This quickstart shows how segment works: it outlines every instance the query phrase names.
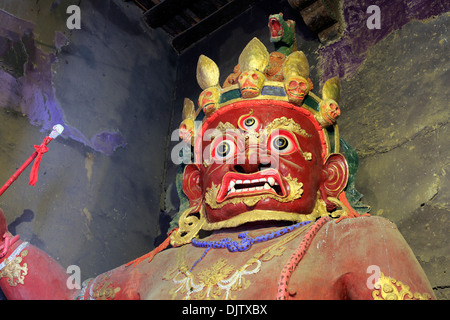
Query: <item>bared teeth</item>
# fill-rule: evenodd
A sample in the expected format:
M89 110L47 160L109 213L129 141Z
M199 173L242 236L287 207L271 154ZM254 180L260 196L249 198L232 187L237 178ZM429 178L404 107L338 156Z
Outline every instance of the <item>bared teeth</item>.
M256 179L238 180L230 180L228 187L228 194L237 193L247 192L268 191L273 190L276 192L272 187L277 186L278 184L274 177L263 178Z
M224 175L223 182L217 200L222 201L229 198L236 197L241 197L261 194L262 198L266 194L273 194L282 197L286 197L286 191L283 186L283 180L275 169L267 169L259 173L247 174L232 173Z

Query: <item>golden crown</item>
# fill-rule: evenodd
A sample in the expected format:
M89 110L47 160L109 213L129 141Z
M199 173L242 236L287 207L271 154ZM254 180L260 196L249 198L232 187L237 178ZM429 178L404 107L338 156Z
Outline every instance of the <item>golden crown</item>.
M327 80L323 86L321 99L312 92L313 85L309 77L309 65L306 55L301 51L294 51L287 56L275 51L270 54L258 38L253 38L240 54L238 64L234 69L233 73L228 76L223 86L220 86L219 81L220 72L216 62L202 54L198 60L196 76L199 85L203 90L199 97L197 110L192 101L186 98L184 102L183 113L183 120L180 126L180 137L194 145L195 120L203 113L203 122L218 110L230 104L245 100L278 100L292 103L295 107L304 108L311 112L326 134L328 147L328 153L339 152L339 136L336 121L340 114L340 110L338 104L340 96L340 83L337 77Z

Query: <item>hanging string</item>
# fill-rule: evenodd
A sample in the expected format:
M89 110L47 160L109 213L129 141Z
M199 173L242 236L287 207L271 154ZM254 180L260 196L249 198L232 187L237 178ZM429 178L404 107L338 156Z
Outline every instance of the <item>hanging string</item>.
M156 248L148 253L140 257L125 264L125 268L131 265L134 267L143 261L147 259L149 263L153 260L154 256L165 249L170 245L170 237L171 233L177 230L179 228L175 228L168 233L168 237Z
M197 247L214 248L227 248L231 252L239 252L248 250L254 243L264 242L281 236L305 225L311 223L311 221L303 221L305 222L300 222L266 234L258 236L254 238L249 236L248 232L239 233L238 237L243 240L237 241L232 241L231 238L224 238L220 240L216 241L203 241L196 239L197 238L192 239L192 244Z
M332 219L329 217L322 217L315 223L303 238L300 244L296 250L291 256L287 263L283 268L278 281L277 290L277 300L286 300L289 294L287 289L289 282L290 278L295 270L297 266L304 256L312 241L314 237L324 224L325 224Z

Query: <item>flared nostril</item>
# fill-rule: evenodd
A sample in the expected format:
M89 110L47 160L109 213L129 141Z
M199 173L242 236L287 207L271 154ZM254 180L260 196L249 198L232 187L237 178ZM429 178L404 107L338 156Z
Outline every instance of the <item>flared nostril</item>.
M239 173L248 174L254 173L259 171L258 164L250 164L244 163L246 164L239 164L234 166L234 171Z
M259 171L261 171L267 169L272 168L272 166L270 162L266 163L260 163L258 167Z
M266 163L246 164L242 164L234 165L233 168L235 172L245 174L256 173L254 172L262 171L266 169L274 168L276 166L273 166L271 162L266 162Z

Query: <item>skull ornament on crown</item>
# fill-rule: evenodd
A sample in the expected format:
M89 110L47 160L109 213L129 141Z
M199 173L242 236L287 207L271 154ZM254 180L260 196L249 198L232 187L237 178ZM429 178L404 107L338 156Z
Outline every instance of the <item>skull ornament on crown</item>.
M264 73L269 63L270 56L266 47L255 37L244 49L239 58L241 73L236 84L223 88L219 87L219 69L213 61L204 55L200 56L197 67L197 80L203 90L198 101L199 107L196 112L190 99L185 100L184 119L180 128L194 152L194 162L186 165L183 176L183 190L189 199L190 207L181 214L178 223L179 228L171 235L171 245L178 246L189 242L202 230L214 230L239 226L245 223L259 221L305 221L328 215L343 216L355 213L346 200L344 190L348 177L348 167L345 157L339 153L339 138L336 121L340 113L338 104L340 88L338 78L329 79L323 87L323 100L310 91L309 64L303 52L295 51L288 55L282 65L283 81L268 80ZM192 124L202 109L204 116L200 126L193 128ZM191 124L190 135L186 134L186 123Z
M261 72L255 71L246 71L240 74L238 79L238 83L240 88L242 97L245 98L252 98L258 96L260 93L265 77Z

